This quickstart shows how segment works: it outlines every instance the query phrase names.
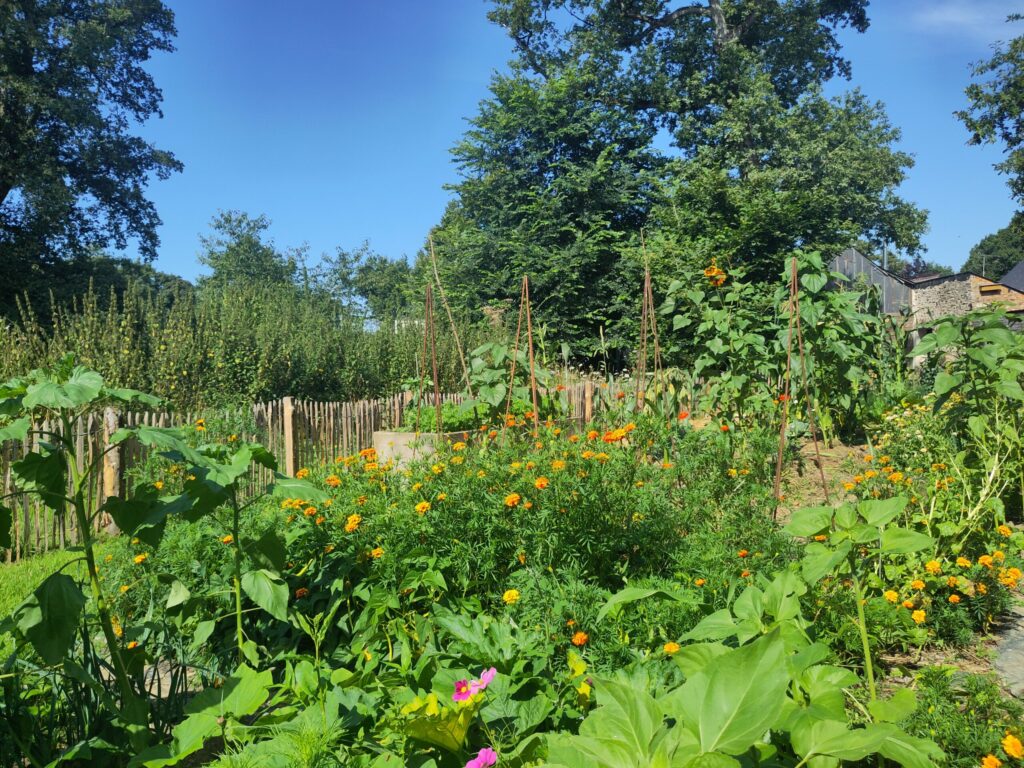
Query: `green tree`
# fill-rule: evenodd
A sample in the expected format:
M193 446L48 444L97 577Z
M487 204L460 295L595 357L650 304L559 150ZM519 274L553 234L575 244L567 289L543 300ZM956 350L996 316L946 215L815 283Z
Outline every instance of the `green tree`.
M211 222L212 235L201 237L202 251L198 257L199 262L213 271L211 275L200 278L199 285L205 287L249 284L294 284L298 270L295 256L282 255L266 237L271 222L262 214L253 219L248 214L237 211L220 211Z
M150 177L165 178L182 166L172 155L131 134L130 127L160 113L161 93L143 65L153 51L171 51L175 30L172 12L158 0L6 0L0 3L0 265L5 275L22 276L30 268L111 243L123 249L131 238L137 238L142 255L150 259L157 253L159 216L144 194Z
M767 77L784 107L794 104L809 87L837 75L849 76L850 66L841 56L836 30L846 25L863 32L867 27L867 0L697 0L681 5L671 0L497 0L489 18L508 30L526 66L545 76L572 66L588 73L604 101L640 116L652 124L672 132L678 145L688 152L705 143L705 130L716 123L720 109L748 83L752 67Z
M667 262L662 268L669 272L678 271L681 260L693 268L716 258L725 266L743 264L752 280L769 281L778 273L783 257L798 247L833 253L861 238L875 245L892 243L913 253L920 248L926 214L894 193L913 163L912 157L895 149L900 133L889 122L881 105L870 102L857 90L835 99L825 99L815 86L792 106L786 106L765 75L757 76L706 131L707 141L688 159L677 160L673 165L669 201L656 210L654 228L661 231L657 250Z
M550 324L559 339L579 345L576 352L593 354L600 331L621 319L623 295L630 291L638 313L640 279L632 255L656 190L657 174L663 162L650 146L655 131L627 113L594 101L591 82L568 69L549 79L532 78L518 71L492 80L491 97L484 102L467 135L452 151L462 177L452 188L458 197L445 214L434 238L444 282L453 304L469 309L477 320L483 308L517 306L522 275L530 275L534 322ZM430 263L422 256L417 269L427 274Z
M956 113L972 134L969 143L976 145L1000 143L1004 144L1005 159L994 166L998 171L1008 176L1008 182L1013 198L1020 204L1024 204L1024 36L1018 36L1007 44L999 46L992 57L974 67L973 75L981 81L972 83L965 90L971 106ZM1009 22L1024 20L1024 16L1018 14L1008 17Z
M395 260L376 253L367 253L360 261L354 271L353 283L356 294L362 299L373 318L379 322L387 322L408 313L411 306L410 296L412 272L409 262L405 257Z
M985 237L971 249L968 259L963 267L963 271L970 271L992 280L998 281L1018 263L1024 259L1024 216L1017 214L1009 225Z

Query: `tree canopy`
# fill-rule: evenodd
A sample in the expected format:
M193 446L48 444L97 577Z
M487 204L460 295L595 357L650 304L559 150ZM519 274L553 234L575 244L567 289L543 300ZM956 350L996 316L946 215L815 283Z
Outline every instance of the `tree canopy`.
M246 213L237 211L220 211L211 222L212 235L201 236L202 250L198 257L199 262L212 270L212 274L200 278L199 285L205 287L258 283L269 284L293 284L297 274L297 265L295 257L280 253L266 235L271 223L264 214L253 218Z
M980 81L971 83L966 90L970 106L957 114L971 133L970 143L975 145L1001 143L1004 147L1005 159L995 165L996 169L1007 176L1012 196L1019 205L1024 205L1024 36L1018 36L1006 44L998 46L994 56L973 68L973 75ZM1008 18L1009 22L1024 21L1024 16L1014 14Z
M985 237L971 249L968 259L963 267L963 271L969 271L995 281L999 280L1024 258L1024 216L1018 214L1007 226Z
M161 93L143 65L153 51L170 51L175 33L173 13L158 0L8 0L0 4L0 257L6 263L75 256L98 246L126 247L129 238L137 238L143 256L155 257L160 217L144 193L150 177L165 178L182 166L171 154L130 133L130 127L160 113Z

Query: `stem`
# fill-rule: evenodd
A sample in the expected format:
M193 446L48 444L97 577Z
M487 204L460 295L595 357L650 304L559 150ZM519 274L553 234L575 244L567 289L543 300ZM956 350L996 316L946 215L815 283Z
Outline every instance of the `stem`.
M861 637L865 666L865 670L868 682L870 701L874 701L877 699L870 645L866 627L866 620L863 603L864 597L858 577L853 573L852 578L857 606L858 622L858 629Z
M236 632L239 660L239 665L245 660L243 651L244 637L242 625L241 586L240 582L241 566L241 551L239 537L239 507L234 493L232 493L232 545L234 549L233 582L235 600Z

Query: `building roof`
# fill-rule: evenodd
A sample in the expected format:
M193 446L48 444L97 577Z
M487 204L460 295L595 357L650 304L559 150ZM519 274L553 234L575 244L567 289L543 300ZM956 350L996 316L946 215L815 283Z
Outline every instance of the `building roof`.
M1007 273L999 280L1000 283L1016 290L1024 292L1024 260L1019 262Z

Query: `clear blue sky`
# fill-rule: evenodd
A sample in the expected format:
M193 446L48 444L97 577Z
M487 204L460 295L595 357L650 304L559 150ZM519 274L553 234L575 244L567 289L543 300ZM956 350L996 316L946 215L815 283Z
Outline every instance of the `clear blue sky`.
M283 3L272 0L169 0L178 20L177 52L156 57L149 66L164 94L164 119L151 121L142 131L149 140L176 153L186 169L168 181L153 183L149 192L163 220L158 268L192 278L198 274L197 241L218 209L239 209L271 218L273 238L280 248L308 243L313 255L369 241L375 250L389 256L414 255L450 198L441 186L456 179L448 152L485 96L492 71L503 68L513 49L504 32L487 21L485 0L323 0ZM967 134L951 113L962 105L969 64L989 55L991 42L1014 33L1002 20L1019 4L1011 0L873 0L869 32L842 36L854 68L853 83L887 106L892 122L903 130L903 146L918 161L901 193L930 212L929 259L959 268L974 242L1008 223L1013 209L1004 181L990 167L1000 157L997 149L965 146Z

